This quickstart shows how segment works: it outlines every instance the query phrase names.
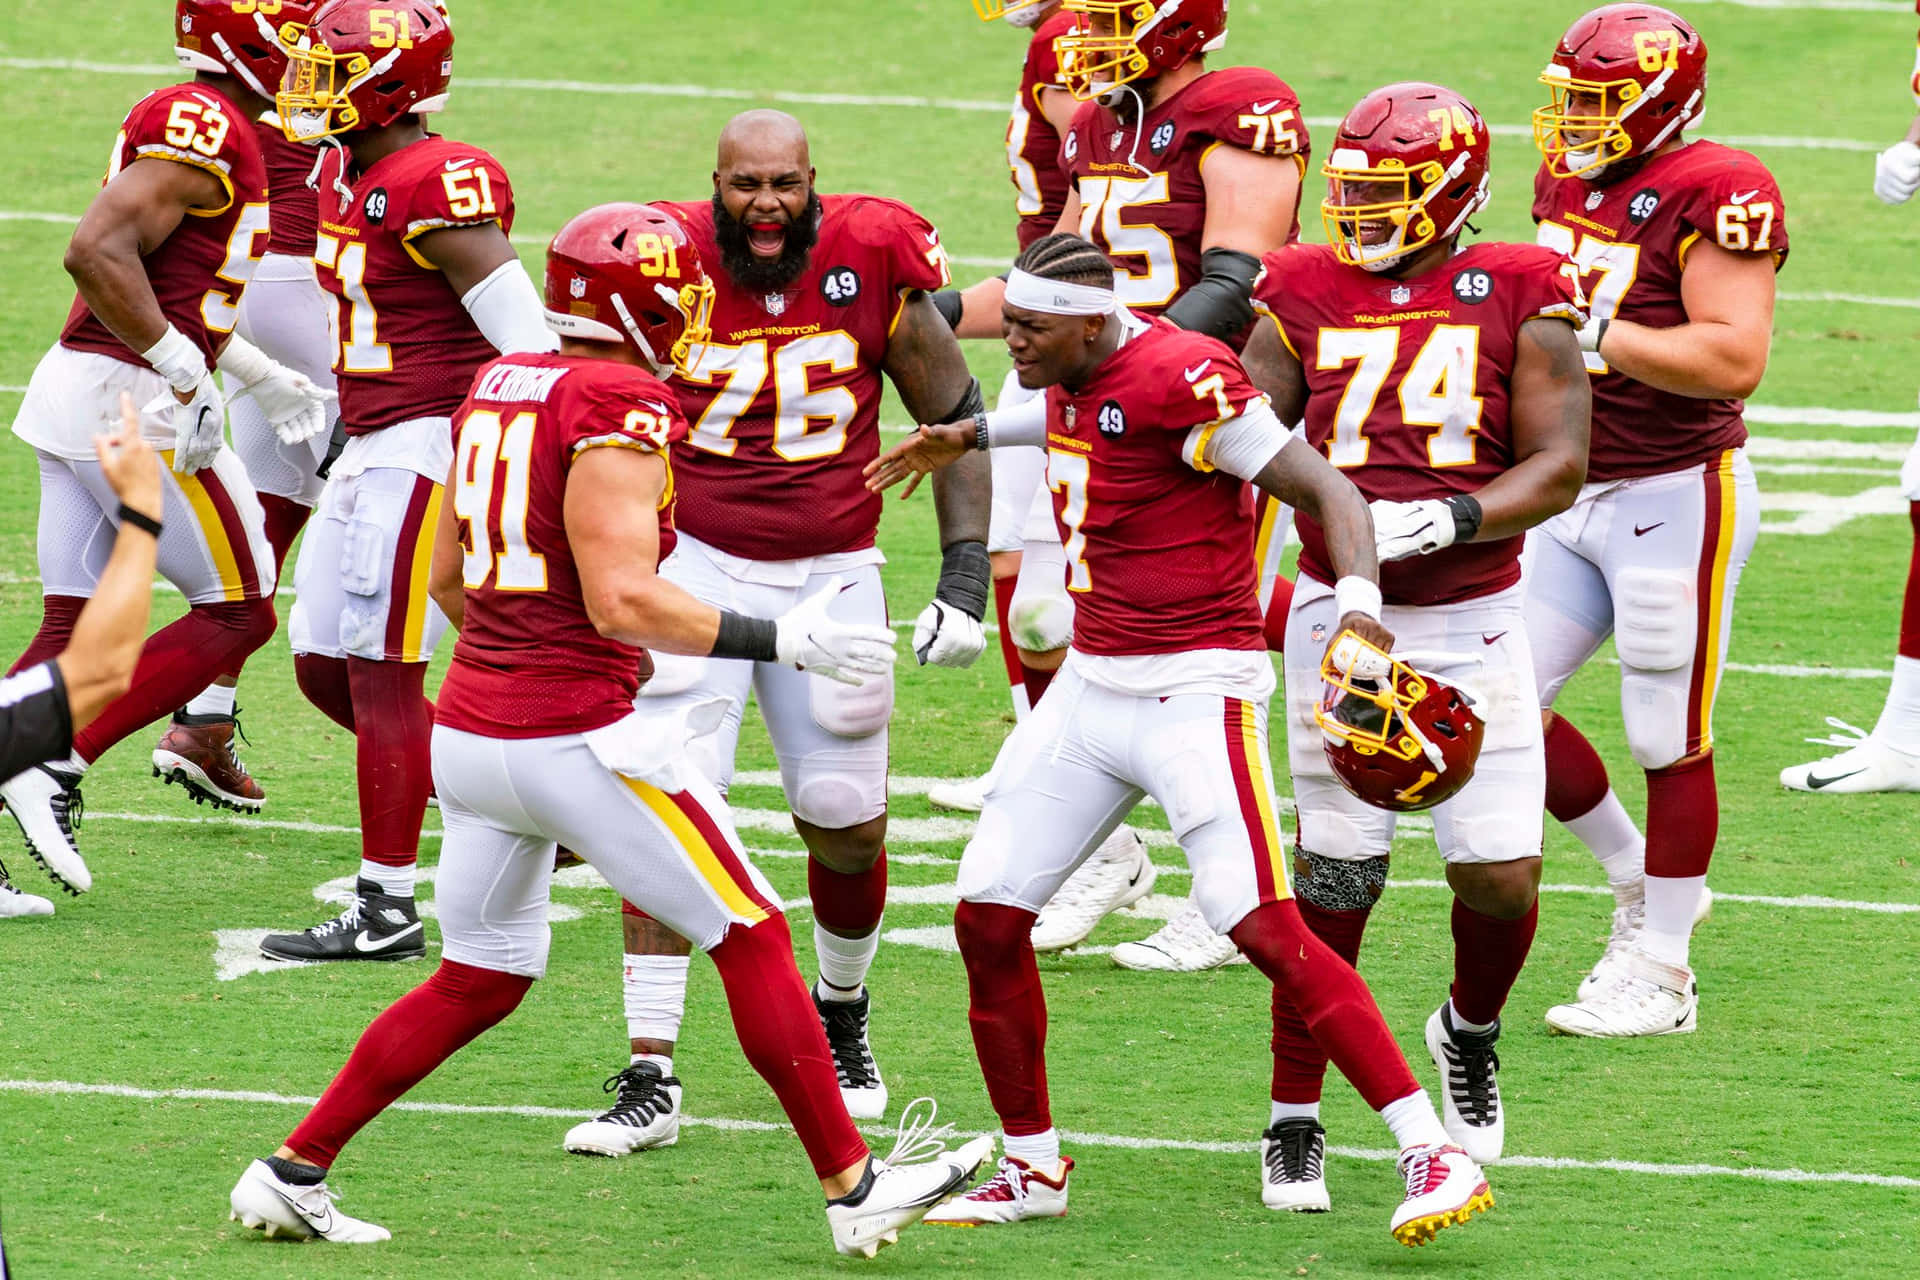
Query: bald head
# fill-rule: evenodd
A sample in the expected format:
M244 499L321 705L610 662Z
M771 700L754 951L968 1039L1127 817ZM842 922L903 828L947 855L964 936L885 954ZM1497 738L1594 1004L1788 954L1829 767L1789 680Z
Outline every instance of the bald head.
M716 177L721 179L737 169L789 169L807 173L811 170L807 134L798 119L783 111L763 107L735 115L723 128L717 147Z
M804 270L817 233L819 213L806 133L798 120L783 111L757 108L732 117L720 135L714 176L715 230L728 276L754 291L780 290Z

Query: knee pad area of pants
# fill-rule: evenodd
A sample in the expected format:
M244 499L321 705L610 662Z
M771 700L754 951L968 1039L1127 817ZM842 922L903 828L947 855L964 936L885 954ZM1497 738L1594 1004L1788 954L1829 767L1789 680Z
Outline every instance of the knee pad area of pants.
M791 792L791 809L794 816L811 825L829 830L838 830L859 825L879 816L884 810L884 799L879 797L879 787L863 785L834 766L810 772L803 765L802 776Z
M1302 849L1296 852L1294 873L1296 895L1303 901L1327 911L1369 910L1384 892L1390 858L1383 855L1356 859L1339 858Z
M1615 584L1616 649L1624 667L1656 672L1673 670L1690 664L1695 648L1696 602L1694 581L1683 574L1659 570L1629 569L1622 572Z
M1632 759L1643 769L1661 769L1673 764L1687 754L1688 689L1685 683L1675 677L1627 669L1622 674L1621 697L1623 726Z
M1063 588L1054 590L1038 589L1024 593L1017 590L1008 612L1009 633L1016 648L1031 653L1042 653L1065 648L1071 640L1075 609L1072 601Z
M1384 859L1385 855L1374 851L1384 846L1379 836L1363 829L1350 815L1338 811L1312 810L1303 808L1297 812L1298 843L1301 848L1314 850L1317 856L1332 860L1355 861L1377 856Z
M1440 851L1448 862L1485 864L1509 862L1541 855L1544 820L1515 813L1488 813L1469 815L1455 813L1452 818L1447 846Z
M894 696L894 679L890 675L871 679L856 687L820 677L809 679L809 708L815 724L828 733L840 738L866 738L886 728L893 708Z

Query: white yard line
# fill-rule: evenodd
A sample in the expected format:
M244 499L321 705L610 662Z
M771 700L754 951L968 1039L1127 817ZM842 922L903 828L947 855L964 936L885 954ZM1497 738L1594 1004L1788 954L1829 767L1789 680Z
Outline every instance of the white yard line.
M1783 10L1851 11L1887 14L1897 13L1910 15L1914 14L1914 7L1903 0L1694 0L1702 4L1719 4L1752 9Z
M1776 297L1781 301L1804 303L1836 303L1908 309L1920 309L1920 297L1898 297L1822 291L1779 291Z
M1845 1184L1907 1189L1920 1188L1920 1178L1877 1173L1723 1166L1700 1163L1669 1163L1542 1156L1505 1156L1499 1166L1564 1171L1591 1171L1680 1178L1728 1177L1778 1183ZM92 1096L144 1101L226 1102L259 1105L312 1107L318 1097L249 1090L191 1089L154 1089L126 1085L68 1081L0 1080L0 1091L41 1096ZM1257 1141L1207 1141L1061 1130L1062 1139L1071 1144L1132 1150L1172 1150L1205 1154L1242 1155L1258 1152ZM468 1104L401 1100L390 1105L388 1111L433 1115L504 1116L558 1121L593 1118L597 1111L523 1104ZM760 1120L683 1116L683 1124L726 1131L767 1133L787 1131L787 1125ZM1329 1146L1328 1153L1345 1158L1378 1163L1395 1162L1398 1154L1391 1150ZM893 1133L890 1125L865 1125L862 1132L882 1136ZM977 1136L977 1132L961 1132L963 1139Z

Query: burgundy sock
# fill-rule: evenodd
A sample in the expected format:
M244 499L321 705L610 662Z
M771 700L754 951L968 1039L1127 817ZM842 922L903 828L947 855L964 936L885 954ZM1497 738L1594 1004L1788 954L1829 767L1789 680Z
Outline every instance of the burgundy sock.
M1605 797L1611 786L1605 765L1588 739L1563 716L1555 714L1546 730L1544 743L1546 770L1546 809L1558 822L1568 822L1591 812Z
M344 1066L286 1143L300 1158L325 1168L331 1167L343 1146L377 1115L474 1038L512 1013L534 980L444 959L431 978L388 1007L363 1033Z
M1023 661L1020 664L1021 677L1028 695L1029 707L1037 706L1038 702L1051 683L1058 669L1044 669L1031 666Z
M91 763L115 743L185 705L221 673L235 667L270 638L278 624L272 600L257 599L192 606L185 615L149 637L142 650L127 693L109 705L96 720L75 736L75 751Z
M868 871L849 874L837 872L811 857L808 863L808 884L810 900L816 921L831 933L850 938L866 937L879 926L884 911L888 878L887 862L884 849Z
M1498 1017L1530 951L1538 923L1539 910L1537 898L1526 914L1514 919L1500 919L1480 913L1456 899L1452 908L1451 926L1454 943L1454 978L1451 990L1453 1006L1460 1017L1477 1025L1490 1024Z
M969 1022L990 1099L1006 1134L1019 1136L1043 1133L1052 1127L1044 1053L1047 1022L1045 1001L1030 937L1036 914L1016 907L962 901L955 911L954 928L967 972L970 996Z
M1276 984L1272 999L1272 1049L1274 1060L1271 1099L1291 1103L1315 1102L1321 1098L1328 1056L1316 1040L1291 997ZM1299 913L1309 929L1349 966L1356 966L1371 908L1334 911L1298 898Z
M790 933L784 917L775 913L757 925L730 927L721 943L710 952L724 986L736 1033L749 1063L770 1085L807 1153L817 1175L824 1178L858 1164L869 1152L846 1110L822 1024L795 964Z
M426 664L377 661L350 657L346 662L357 725L365 726L356 734L356 756L363 857L382 866L407 867L416 863L420 831L431 786L430 736L432 727L431 708L423 693Z
M1288 996L1321 1048L1354 1086L1369 1106L1377 1111L1420 1088L1367 987L1356 971L1310 931L1293 899L1265 903L1242 919L1228 935L1257 968Z
M1263 631L1266 645L1270 652L1284 653L1286 624L1295 588L1294 580L1282 574L1275 579L1272 597L1264 618Z
M994 606L1001 653L1011 688L1023 686L1023 668L1010 630L1009 615L1018 575L1005 576L992 579Z
M1710 753L1658 770L1647 770L1647 803L1646 872L1649 877L1680 878L1706 876L1717 837L1718 809L1714 764Z
M294 661L296 679L303 695L334 722L353 733L356 723L353 710L351 688L346 660L315 654L295 654Z
M1898 649L1898 654L1903 657L1920 659L1920 502L1910 502L1909 514L1914 533L1914 543L1903 597Z
M66 648L79 614L86 604L86 597L48 595L43 597L43 618L38 630L27 648L8 671L8 676L50 660Z
M260 493L258 497L265 514L265 535L273 551L277 580L283 573L287 556L292 545L312 514L312 508L278 495Z

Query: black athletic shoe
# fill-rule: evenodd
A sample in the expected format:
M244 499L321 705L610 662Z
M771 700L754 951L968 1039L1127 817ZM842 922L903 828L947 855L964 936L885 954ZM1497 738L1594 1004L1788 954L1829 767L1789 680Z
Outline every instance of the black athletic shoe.
M377 884L364 878L356 881L356 898L340 915L299 933L267 935L260 944L261 953L271 959L296 962L410 960L423 958L425 947L424 929L412 898L382 895Z
M885 1113L888 1097L887 1088L879 1073L868 1039L869 994L864 990L855 1001L834 1001L822 999L817 988L812 996L823 1025L835 1065L843 1100L851 1117L858 1119L877 1119Z
M1325 1132L1316 1120L1300 1117L1278 1121L1263 1132L1261 1142L1263 1203L1270 1209L1298 1212L1326 1212L1331 1206L1324 1178Z

